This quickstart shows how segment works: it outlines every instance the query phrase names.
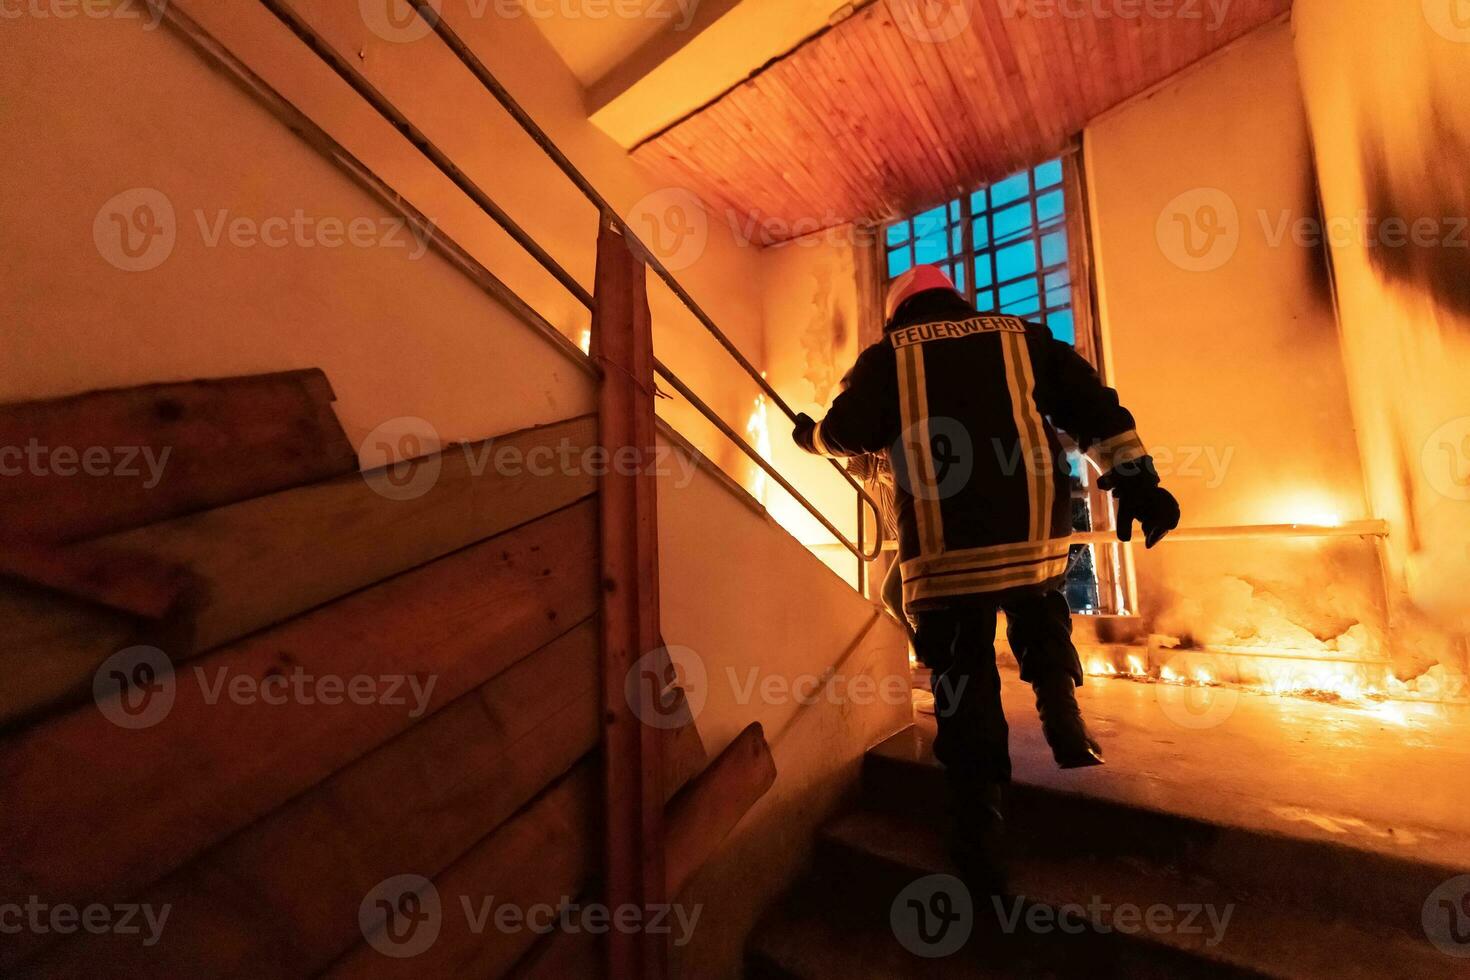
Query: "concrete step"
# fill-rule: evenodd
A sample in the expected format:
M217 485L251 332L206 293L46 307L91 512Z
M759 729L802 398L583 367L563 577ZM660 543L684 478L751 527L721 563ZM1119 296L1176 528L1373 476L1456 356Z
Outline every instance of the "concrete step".
M1241 898L1214 883L1163 871L1127 858L1041 857L1031 854L1017 860L1010 877L1015 899L970 898L974 927L967 951L950 966L1002 971L993 975L1331 978L1335 980L1384 980L1465 976L1464 961L1445 956L1423 939L1375 922L1352 922L1311 910ZM908 925L895 926L897 898L906 894L932 909L957 908L962 888L955 879L940 881L930 876L954 874L940 834L931 822L867 809L837 820L821 836L813 877L802 893L800 916L787 916L787 930L776 929L766 949L790 949L802 940L788 928L794 920L815 935L814 916L845 923L835 938L830 924L823 939L839 938L850 946L866 933L865 960L882 950L908 952L897 937L900 929L916 935ZM932 963L912 954L909 959L928 964L924 975L934 975ZM938 889L947 892L943 903L933 900ZM796 976L839 975L797 971Z
M1207 882L1242 901L1272 907L1284 905L1315 909L1327 916L1372 923L1423 943L1422 911L1427 897L1447 881L1470 870L1429 859L1419 848L1401 854L1339 842L1309 823L1266 822L1228 800L1200 798L1185 812L1175 799L1168 810L1128 798L1129 793L1104 794L1108 768L1089 770L1083 779L1041 768L1033 758L1010 789L1007 804L1011 842L1020 858L1072 861L1094 858L1155 868L1183 879ZM865 759L863 800L867 808L943 827L948 798L941 768L934 762L925 733L910 729L878 745Z

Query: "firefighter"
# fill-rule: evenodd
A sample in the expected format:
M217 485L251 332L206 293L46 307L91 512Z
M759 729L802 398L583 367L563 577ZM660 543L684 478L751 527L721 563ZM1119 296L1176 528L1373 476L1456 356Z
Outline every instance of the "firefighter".
M1003 713L994 644L998 611L1007 613L1007 636L1025 681L1033 688L1044 734L1058 765L1065 769L1102 765L1103 753L1084 722L1075 694L1083 676L1063 593L1072 529L1070 473L1056 429L1067 431L1103 474L1098 483L1118 500L1118 539L1129 542L1137 520L1150 549L1179 524L1179 506L1161 483L1130 414L1071 345L1055 340L1045 327L1010 316L978 313L936 266L917 266L895 280L887 296L884 339L863 352L823 421L800 415L792 438L807 452L839 457L886 452L894 471L905 606L917 625L916 654L931 671L939 731L933 751L946 770L955 815L954 856L973 883L993 893L1004 888L1001 793L1011 777L1007 724Z

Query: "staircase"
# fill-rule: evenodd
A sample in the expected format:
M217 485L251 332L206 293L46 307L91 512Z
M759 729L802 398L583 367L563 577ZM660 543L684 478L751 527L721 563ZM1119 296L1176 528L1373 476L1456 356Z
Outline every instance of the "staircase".
M1044 766L1046 752L1032 718L1011 710L1018 779L1008 798L1009 833L1015 852L1010 884L1020 899L996 900L967 894L954 875L944 844L946 795L942 771L931 756L932 718L889 739L867 753L859 805L821 831L811 874L762 920L746 953L748 978L901 977L1299 977L1366 978L1465 976L1466 961L1446 955L1427 942L1420 916L1430 894L1458 873L1453 867L1325 841L1311 834L1293 836L1105 797ZM1203 799L1197 812L1210 813L1211 802ZM1048 785L1026 778L1040 772Z

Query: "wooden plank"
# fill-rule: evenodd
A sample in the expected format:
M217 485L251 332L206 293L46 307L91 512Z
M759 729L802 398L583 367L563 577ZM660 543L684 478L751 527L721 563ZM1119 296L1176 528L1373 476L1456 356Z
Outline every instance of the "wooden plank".
M534 519L592 493L598 481L582 453L596 442L595 420L588 416L447 450L412 462L412 473L430 477L420 495L391 497L377 491L387 478L387 469L346 476L58 549L53 559L93 566L99 555L108 556L111 577L136 580L147 567L188 568L187 622L168 623L153 632L170 639L169 654L177 664L210 649ZM95 634L68 634L75 645L29 649L14 644L3 655L8 683L0 693L0 727L8 727L61 705L86 699L96 667L120 648L112 631ZM570 466L542 467L533 454L556 451L567 448ZM538 472L525 471L528 457Z
M82 708L0 742L0 903L39 895L52 904L120 901L414 724L409 703L327 703L294 697L279 705L224 696L219 682L259 684L267 678L410 678L427 687L425 711L433 711L486 681L596 611L596 503L589 500L361 592L216 652L175 677L174 701L165 718L151 728L123 730L94 708ZM0 952L0 968L14 955L9 945Z
M382 881L403 874L438 875L523 808L595 747L599 732L599 651L596 625L591 620L530 655L484 685L294 800L148 891L139 900L156 908L171 908L166 942L150 948L117 933L72 939L20 970L23 977L126 975L239 977L243 980L316 974L363 940L357 914L364 898ZM460 913L459 903L446 896L444 912L450 921ZM370 967L383 957L365 945L363 959ZM418 971L424 961L392 961Z
M114 389L0 407L0 465L7 467L0 483L0 537L31 542L71 541L140 525L327 478L357 469L357 457L331 407L335 397L323 372L314 370Z
M566 897L579 895L598 862L598 769L590 758L434 882L444 911L441 929L431 948L412 958L391 959L366 944L357 948L325 974L335 980L440 977L502 977L541 936L527 928L503 929L494 926L494 909L508 907L524 911L545 906L560 908ZM591 953L589 969L561 977L590 978L598 975L598 946L594 938L587 944ZM462 904L467 898L476 916L483 915L489 899L491 918L477 934Z
M173 634L174 623L136 616L18 582L0 582L0 628L6 639L0 647L0 677L6 678L0 694L4 717L0 731L17 728L28 721L33 713L28 706L46 702L50 697L35 692L66 692L78 687L78 678L86 678L87 686L99 663L115 652L140 645L166 647L183 638Z
M640 465L635 472L615 472L603 481L599 494L600 569L603 666L603 775L605 783L605 880L609 907L648 907L662 902L664 878L662 761L663 731L644 722L639 699L645 694L643 685L634 685L631 700L626 680L640 658L660 645L656 482L650 467ZM605 221L599 229L596 287L597 305L592 336L593 358L607 365L599 394L599 427L602 444L615 455L634 449L639 460L652 461L657 453L652 338L646 287L646 270L618 229ZM608 975L659 979L667 974L667 952L660 938L614 930L607 935Z
M759 724L754 724L740 734L695 782L671 803L667 818L667 893L677 897L696 871L708 861L742 818L773 785L776 777L774 760ZM547 980L594 975L598 960L596 943L585 933L556 932L548 936L522 958L510 975L515 980Z
M671 896L680 894L694 873L707 862L743 817L774 784L777 774L774 760L761 725L756 723L747 728L670 804L667 819L667 891Z

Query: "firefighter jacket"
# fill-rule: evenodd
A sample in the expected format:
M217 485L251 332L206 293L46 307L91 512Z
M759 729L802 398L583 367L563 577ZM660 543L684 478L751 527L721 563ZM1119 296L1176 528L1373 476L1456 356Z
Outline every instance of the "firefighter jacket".
M885 451L893 466L905 602L911 610L1007 599L1057 589L1066 576L1072 521L1070 468L1056 428L1066 431L1105 473L1146 455L1131 416L1087 361L1043 327L1012 316L979 314L956 294L936 290L916 296L902 307L881 341L863 352L852 372L850 386L836 398L830 411L805 440L808 451L840 458Z

